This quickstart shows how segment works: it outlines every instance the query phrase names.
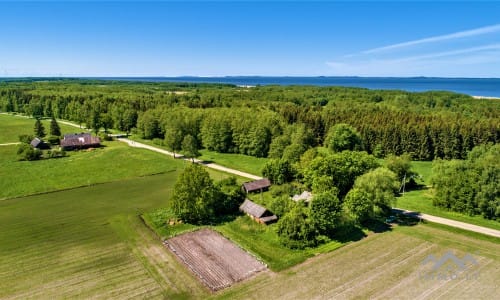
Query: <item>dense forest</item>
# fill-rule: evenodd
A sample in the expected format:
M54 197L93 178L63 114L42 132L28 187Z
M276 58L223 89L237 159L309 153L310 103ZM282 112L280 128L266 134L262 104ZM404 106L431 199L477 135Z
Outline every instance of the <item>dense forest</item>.
M497 143L500 138L500 124L499 120L500 100L474 99L466 95L447 92L414 93L392 90L385 91L356 88L300 86L258 86L251 88L219 84L160 83L64 79L60 80L25 80L0 82L0 110L6 112L18 112L37 117L54 117L74 121L96 130L113 128L128 132L135 131L145 139L160 139L173 150L178 150L182 141L180 137L190 135L198 146L221 152L246 154L251 156L280 158L284 156L296 159L309 148L325 144L333 125L348 124L359 134L361 140L358 150L364 150L378 157L383 157L390 154L399 155L406 153L416 160L451 159L465 159L474 146L490 143Z

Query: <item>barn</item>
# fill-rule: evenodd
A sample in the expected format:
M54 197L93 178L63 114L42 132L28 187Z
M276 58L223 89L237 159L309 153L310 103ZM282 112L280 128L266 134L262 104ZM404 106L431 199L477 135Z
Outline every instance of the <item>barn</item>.
M66 134L62 140L60 145L63 150L72 150L77 149L94 148L100 146L100 141L99 137L93 136L89 133L78 133L80 134L74 133L76 134Z
M267 224L275 222L277 220L277 216L268 211L266 208L255 203L248 199L245 199L245 200L241 205L239 209L243 212L250 216L253 219L258 222L262 224Z
M271 185L271 184L270 180L266 178L264 178L257 180L243 183L242 188L246 193L259 192L267 191Z
M33 148L40 149L50 149L50 145L49 145L39 138L37 137L30 142L30 144Z

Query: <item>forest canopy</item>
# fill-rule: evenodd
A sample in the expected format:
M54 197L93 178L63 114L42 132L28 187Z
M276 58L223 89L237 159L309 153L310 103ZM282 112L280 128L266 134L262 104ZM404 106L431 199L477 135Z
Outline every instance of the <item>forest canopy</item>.
M154 139L163 139L175 149L180 136L192 135L197 146L220 152L245 154L259 157L288 158L296 161L307 149L320 145L335 147L343 142L355 143L356 147L378 157L407 154L416 160L451 159L465 159L474 146L490 143L497 143L500 137L499 113L500 101L491 99L474 99L470 96L447 92L433 92L415 93L393 90L382 91L357 88L301 86L258 86L249 88L223 84L163 83L63 79L41 81L31 80L9 81L0 82L0 110L6 112L17 112L36 117L54 117L73 121L95 130L114 128L126 132L134 130L143 138ZM340 124L356 135L335 133ZM348 141L337 140L343 137L352 139Z

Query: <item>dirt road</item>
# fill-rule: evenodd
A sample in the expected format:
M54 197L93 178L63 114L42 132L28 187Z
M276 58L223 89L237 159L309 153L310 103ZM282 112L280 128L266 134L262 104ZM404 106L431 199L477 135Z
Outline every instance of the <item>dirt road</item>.
M479 233L500 238L500 231L493 229L484 227L462 222L444 218L416 212L396 208L392 211L419 218L427 221L445 225L457 228Z
M229 168L213 163L207 163L201 160L194 159L194 163L201 164L209 168L215 169L221 171L239 176L255 180L263 178L258 176L244 172ZM119 141L127 143L130 147L142 148L146 149L174 157L174 153L152 146L138 142L125 138L117 138ZM184 158L182 155L176 154L175 157L189 161L193 161L188 158Z

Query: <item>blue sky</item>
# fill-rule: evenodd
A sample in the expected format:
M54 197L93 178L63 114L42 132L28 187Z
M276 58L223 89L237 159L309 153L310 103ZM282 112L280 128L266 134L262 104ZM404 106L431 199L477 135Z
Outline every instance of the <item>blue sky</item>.
M500 77L500 1L415 1L388 2L373 1L263 2L200 1L196 2L162 1L143 2L121 1L102 2L94 1L50 1L16 2L0 0L0 76L223 76L227 75L300 76L427 76L454 77Z

